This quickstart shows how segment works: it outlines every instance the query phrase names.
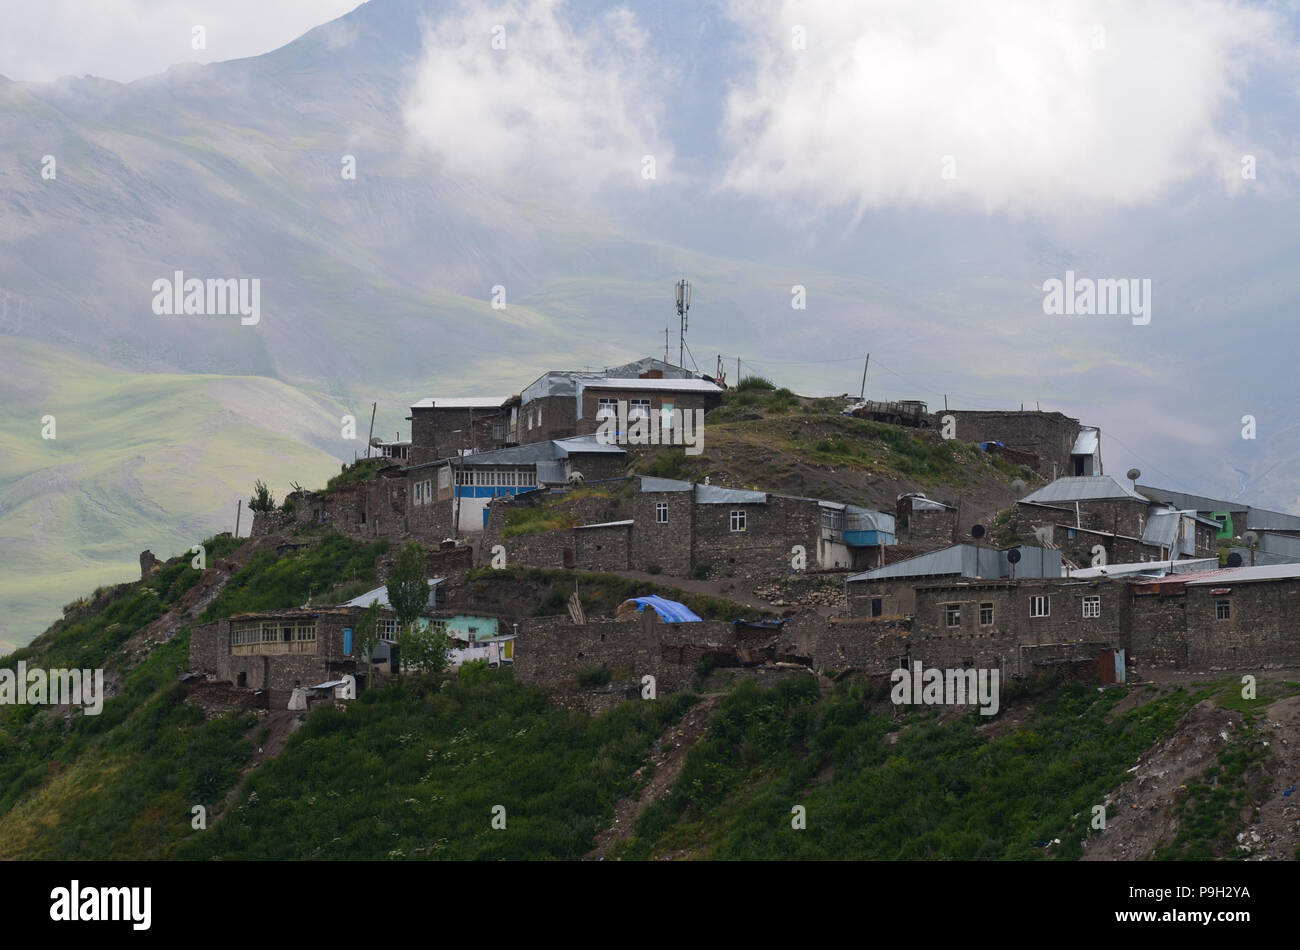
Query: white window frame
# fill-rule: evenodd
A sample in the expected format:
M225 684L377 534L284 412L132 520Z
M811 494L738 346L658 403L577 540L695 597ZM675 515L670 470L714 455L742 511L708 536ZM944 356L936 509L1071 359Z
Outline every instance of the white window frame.
M667 502L656 502L656 524L667 524L669 516L669 507Z
M995 620L995 602L980 602L978 617L980 626L990 626L994 624ZM988 620L984 621L984 616L986 608L988 613Z
M1050 595L1033 595L1030 597L1029 618L1044 618L1050 616Z
M961 627L961 603L944 603L945 626L949 628Z
M743 509L735 509L730 511L730 531L736 533L745 532L747 529L747 511Z
M651 418L652 411L651 400L647 398L634 398L628 400L628 419L629 421L643 417L647 419Z
M1231 620L1231 601L1227 598L1220 597L1215 599L1215 617L1216 621ZM1220 607L1224 608L1224 613L1220 613Z
M597 406L596 419L599 420L607 418L617 418L618 399L614 398L604 397L599 397Z
M1082 600L1082 616L1086 619L1093 619L1100 618L1101 614L1101 600L1100 595L1085 595Z

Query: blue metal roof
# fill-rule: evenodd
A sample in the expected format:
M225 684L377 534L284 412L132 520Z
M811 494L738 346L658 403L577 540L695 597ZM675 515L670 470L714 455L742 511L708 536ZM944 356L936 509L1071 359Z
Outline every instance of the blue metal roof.
M654 595L628 599L639 604L638 610L643 612L646 606L652 607L663 621L672 623L685 622L702 622L702 618L696 615L683 604Z

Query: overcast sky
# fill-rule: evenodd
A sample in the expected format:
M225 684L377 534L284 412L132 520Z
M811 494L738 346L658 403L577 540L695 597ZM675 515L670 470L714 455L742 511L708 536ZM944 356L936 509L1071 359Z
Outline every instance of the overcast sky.
M177 63L210 62L257 55L282 46L312 28L344 14L358 6L357 0L36 0L3 0L0 5L0 73L11 80L46 81L67 75L92 75L124 82L155 74ZM194 27L204 26L206 49L193 49Z

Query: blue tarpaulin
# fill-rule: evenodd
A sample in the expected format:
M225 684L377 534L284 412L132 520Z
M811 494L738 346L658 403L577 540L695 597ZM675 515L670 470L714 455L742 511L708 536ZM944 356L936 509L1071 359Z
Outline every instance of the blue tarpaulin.
M652 607L664 622L702 622L702 618L696 615L683 604L654 595L630 598L630 601L637 603L639 611L644 611L646 606Z

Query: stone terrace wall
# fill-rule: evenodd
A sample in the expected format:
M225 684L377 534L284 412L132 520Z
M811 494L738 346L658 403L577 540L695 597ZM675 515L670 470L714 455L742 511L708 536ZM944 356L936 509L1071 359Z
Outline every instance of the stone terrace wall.
M955 439L970 443L989 441L1002 441L1008 448L1031 452L1039 456L1044 462L1039 471L1049 476L1052 472L1052 462L1057 462L1057 475L1074 474L1069 468L1070 453L1080 430L1080 421L1058 412L949 410L956 420ZM941 418L946 412L937 409L935 419Z

